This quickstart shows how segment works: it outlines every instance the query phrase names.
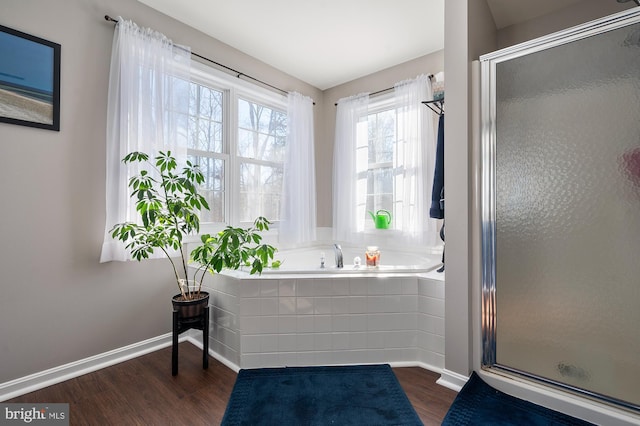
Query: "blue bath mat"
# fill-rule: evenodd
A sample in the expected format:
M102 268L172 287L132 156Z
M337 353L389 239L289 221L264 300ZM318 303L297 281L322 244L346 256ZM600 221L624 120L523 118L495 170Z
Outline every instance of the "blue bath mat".
M503 393L493 388L483 381L474 371L470 378L455 399L443 421L442 426L488 425L497 426L576 426L587 426L592 424Z
M384 365L321 367L302 367L251 369L240 370L222 421L222 426L250 425L423 425L389 365Z

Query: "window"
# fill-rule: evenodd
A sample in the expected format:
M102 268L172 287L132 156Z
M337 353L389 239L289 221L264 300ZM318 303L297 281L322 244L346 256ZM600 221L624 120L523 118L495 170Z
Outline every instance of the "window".
M393 218L390 228L401 228L398 221L401 204L397 190L403 176L403 170L398 154L397 131L397 117L396 110L392 103L388 101L369 105L369 112L364 120L360 121L357 131L357 151L356 158L359 199L364 203L364 208L359 208L359 229L375 229L374 223L368 212L375 212L382 209L390 212Z
M239 175L239 218L241 222L251 221L260 215L278 220L280 208L280 196L282 191L283 167L285 156L287 121L286 113L260 104L243 99L238 99L238 127L237 156L240 170Z
M242 81L237 81L212 69L198 64L191 83L188 140L188 156L191 161L200 165L206 180L200 189L209 201L210 211L202 211L202 223L225 223L240 224L253 221L260 214L276 224L279 218L286 143L287 121L285 101L278 94L260 89Z
M225 172L228 168L228 156L224 148L225 144L223 138L223 104L224 92L192 82L190 88L190 109L188 147L188 156L190 161L199 165L205 177L205 181L200 189L209 202L210 210L202 212L201 222L225 222L226 218L225 211Z

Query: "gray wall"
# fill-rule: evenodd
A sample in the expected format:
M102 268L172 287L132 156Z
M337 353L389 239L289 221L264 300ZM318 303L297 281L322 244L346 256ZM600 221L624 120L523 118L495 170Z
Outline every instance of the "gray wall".
M567 7L559 10L553 13L529 20L523 23L503 28L498 31L498 49L516 44L587 22L612 14L626 10L636 6L632 1L622 4L612 0L584 0Z
M99 264L105 216L105 151L106 101L109 65L114 26L103 19L103 15L122 16L164 33L178 43L190 45L194 51L284 89L298 91L316 100L316 122L322 122L322 92L132 0L21 0L1 2L0 24L62 44L61 89L61 131L56 132L0 123L0 196L2 200L0 227L0 269L2 276L3 293L0 302L0 383L167 333L171 330L170 296L175 294L168 262L162 260ZM316 139L323 140L322 126L318 126Z

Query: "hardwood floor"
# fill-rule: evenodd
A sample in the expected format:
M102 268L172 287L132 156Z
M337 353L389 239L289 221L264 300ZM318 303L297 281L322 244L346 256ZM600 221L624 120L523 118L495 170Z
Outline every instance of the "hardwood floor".
M218 425L221 421L236 378L236 373L211 357L208 370L202 370L202 351L189 343L181 343L179 373L175 378L171 374L171 348L167 348L15 398L5 402L28 403L70 403L70 425ZM440 375L417 367L394 368L394 372L421 419L425 425L439 425L457 393L434 383Z

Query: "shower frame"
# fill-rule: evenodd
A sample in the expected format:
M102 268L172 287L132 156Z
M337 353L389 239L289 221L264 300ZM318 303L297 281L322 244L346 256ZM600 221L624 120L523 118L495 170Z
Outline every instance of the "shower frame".
M631 410L636 413L640 410L640 406L605 395L546 378L529 372L497 363L496 342L497 316L496 289L496 144L497 140L496 123L496 68L499 63L542 51L630 25L640 23L640 7L596 20L523 43L480 56L481 77L480 104L480 138L479 165L480 195L479 199L481 267L480 320L482 355L481 368L485 371L522 377L605 403Z

